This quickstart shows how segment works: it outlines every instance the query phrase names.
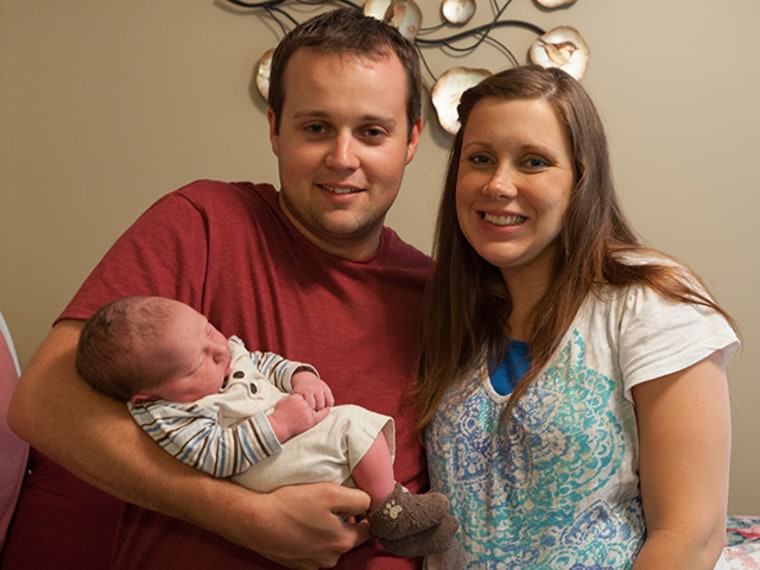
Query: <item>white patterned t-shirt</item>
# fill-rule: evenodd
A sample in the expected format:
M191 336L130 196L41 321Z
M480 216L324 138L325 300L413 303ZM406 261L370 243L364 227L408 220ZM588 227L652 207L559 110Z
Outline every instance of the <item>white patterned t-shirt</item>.
M706 308L668 301L648 288L637 286L629 288L608 288L603 299L590 295L563 339L556 354L518 404L508 431L499 422L509 397L498 395L491 385L485 364L469 381L447 392L425 436L432 489L447 494L461 527L454 547L445 555L427 559L427 568L452 570L551 569L629 569L646 535L638 482L638 445L636 419L631 399L633 385L681 370L721 350L726 361L739 345L736 335L722 316Z

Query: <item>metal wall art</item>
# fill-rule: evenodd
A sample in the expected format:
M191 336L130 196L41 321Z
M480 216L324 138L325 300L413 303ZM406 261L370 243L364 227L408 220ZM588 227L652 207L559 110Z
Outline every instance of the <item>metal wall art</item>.
M299 23L294 6L344 5L362 9L365 14L382 20L395 27L417 47L423 66L432 79L431 100L442 128L450 134L455 134L459 128L456 111L460 96L467 89L491 74L490 70L453 66L438 76L430 68L422 50L429 48L438 48L457 57L473 52L485 42L501 51L513 66L520 65L520 61L508 47L494 37L493 32L501 27L518 27L529 31L537 35L528 51L528 61L546 67L559 67L579 80L584 76L591 50L576 28L563 25L547 31L532 23L521 20L504 19L503 15L512 0L506 0L503 5L498 5L496 0L492 0L493 16L489 22L442 37L441 30L464 27L470 22L477 9L476 0L442 0L441 9L442 23L429 28L422 28L423 12L414 0L366 0L362 6L350 0L265 0L258 2L248 2L241 0L222 0L237 7L263 11L273 19L284 33ZM267 99L272 48L261 56L257 70L256 84L261 96ZM571 5L577 0L532 0L541 8L550 10Z

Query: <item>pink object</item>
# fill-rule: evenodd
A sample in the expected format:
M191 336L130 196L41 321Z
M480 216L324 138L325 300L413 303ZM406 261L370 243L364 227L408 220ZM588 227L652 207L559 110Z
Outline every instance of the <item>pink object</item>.
M0 382L0 551L4 545L7 531L11 520L20 491L28 458L29 448L28 444L16 436L9 427L7 421L7 414L10 398L19 378L19 370L12 341L4 320L0 313Z

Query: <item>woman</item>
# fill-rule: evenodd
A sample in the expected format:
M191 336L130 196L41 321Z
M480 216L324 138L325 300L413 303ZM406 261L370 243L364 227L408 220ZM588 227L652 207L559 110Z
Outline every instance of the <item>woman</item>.
M448 495L461 526L457 547L441 559L427 561L430 568L541 568L714 568L723 545L730 445L730 419L725 363L739 345L731 319L713 300L698 277L670 257L641 246L621 212L614 192L604 128L591 100L579 83L560 70L526 66L495 74L464 94L459 107L461 128L454 141L436 229L435 268L427 293L417 395L433 488Z

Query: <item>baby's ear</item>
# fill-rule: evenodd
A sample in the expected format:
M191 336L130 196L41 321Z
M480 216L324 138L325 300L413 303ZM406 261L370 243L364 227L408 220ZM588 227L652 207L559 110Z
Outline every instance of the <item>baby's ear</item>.
M131 397L130 402L133 404L137 404L142 403L153 400L155 398L147 394L139 393Z

